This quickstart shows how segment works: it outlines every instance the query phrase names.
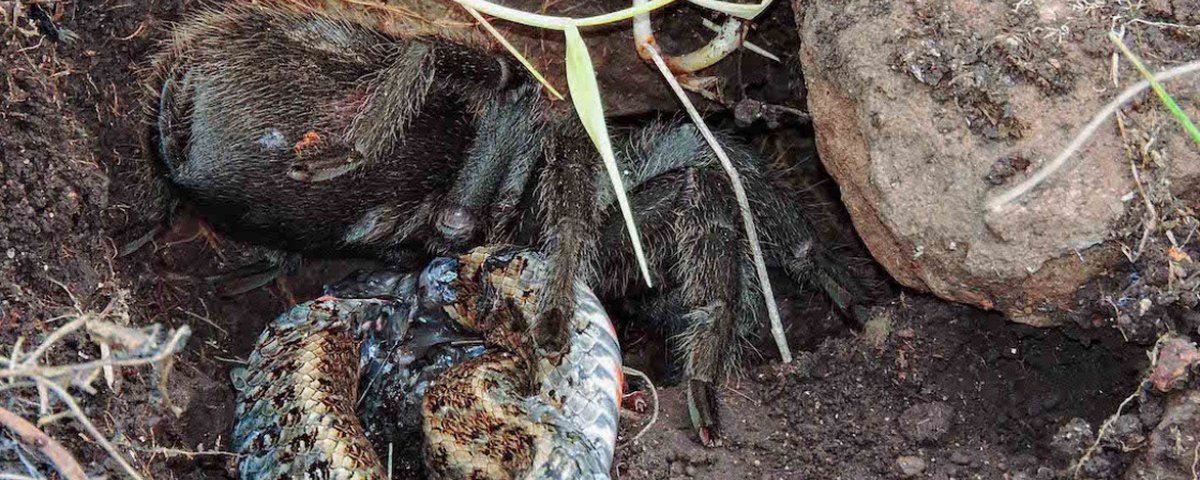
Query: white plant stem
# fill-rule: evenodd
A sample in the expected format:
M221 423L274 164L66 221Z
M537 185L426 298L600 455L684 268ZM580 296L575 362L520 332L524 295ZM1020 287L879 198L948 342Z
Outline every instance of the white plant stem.
M782 63L781 59L777 56L761 47L751 42L743 40L741 45L745 49L777 63ZM719 33L721 28L721 27L706 18L701 18L702 25L715 33Z
M536 14L493 3L486 0L454 0L461 5L511 22L536 27L557 30L565 30L569 27L582 27L604 25L632 18L636 15L664 7L676 0L652 0L644 5L623 9L618 11L600 15L582 18L576 18Z
M758 237L752 212L740 176L721 145L717 141L666 64L655 45L640 45L650 56L654 63L682 103L694 124L716 155L729 178L741 215L748 242L752 255L771 326L771 331L783 362L788 364L793 360L778 311Z

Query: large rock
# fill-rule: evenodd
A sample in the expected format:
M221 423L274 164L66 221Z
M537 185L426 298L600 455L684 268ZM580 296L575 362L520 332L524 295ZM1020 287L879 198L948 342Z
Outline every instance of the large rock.
M838 183L857 230L876 259L903 285L956 301L1002 310L1018 321L1041 325L1055 321L1054 312L1070 308L1076 291L1086 281L1127 261L1116 240L1128 233L1129 210L1140 206L1125 145L1114 121L1108 121L1065 167L1010 208L997 213L985 212L985 200L1011 187L1054 157L1119 89L1113 86L1112 45L1106 38L1113 12L1080 8L1076 1L1054 0L1011 3L970 0L877 2L872 0L797 0L795 7L802 34L801 56L821 160ZM1140 146L1136 130L1157 132L1150 148L1159 150L1164 167L1157 170L1175 195L1196 199L1200 172L1200 152L1149 96L1135 112L1128 112L1126 137ZM1183 49L1157 31L1140 49L1151 49L1160 60L1200 58L1195 42ZM1186 110L1197 112L1194 79L1168 84ZM1123 87L1139 79L1125 64L1115 74Z

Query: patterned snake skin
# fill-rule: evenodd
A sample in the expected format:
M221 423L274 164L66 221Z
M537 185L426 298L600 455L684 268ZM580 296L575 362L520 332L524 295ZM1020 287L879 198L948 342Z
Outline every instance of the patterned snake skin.
M525 337L548 266L539 254L490 246L458 258L438 258L419 275L381 277L332 288L327 296L299 305L275 320L263 332L243 374L238 376L238 419L231 444L241 456L239 468L242 479L310 478L331 479L385 479L388 475L379 458L356 411L356 405L379 400L360 397L360 392L377 396L376 380L399 376L435 378L412 396L418 400L424 462L431 478L525 479L608 478L614 451L622 380L619 348L613 327L595 295L580 283L576 289L578 307L572 322L569 351L556 362L535 354ZM447 325L483 336L486 351L460 363L440 362L440 370L415 368L410 363L381 365L378 359L418 344L449 344L455 333L428 334L431 325ZM411 359L427 345L398 356ZM375 417L372 422L402 421ZM398 341L378 341L388 336Z

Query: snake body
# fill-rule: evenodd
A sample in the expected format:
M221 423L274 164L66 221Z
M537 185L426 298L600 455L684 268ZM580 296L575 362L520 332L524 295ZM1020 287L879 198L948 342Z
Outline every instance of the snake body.
M397 401L418 401L424 460L431 478L608 478L615 444L621 382L620 350L610 322L596 297L580 283L576 289L578 306L570 326L570 348L557 359L537 354L524 335L534 315L548 264L536 253L488 247L460 257L438 259L419 275L383 277L386 281L332 289L335 294L299 305L275 320L263 332L240 381L233 447L242 457L238 465L242 479L284 478L387 479L386 471L370 442L364 424L356 414L360 390L370 396L389 380L406 377L419 386ZM452 361L412 362L455 336L454 329L482 335L487 348L470 354L460 350ZM405 363L389 370L380 358L395 358L400 350ZM374 415L370 423L405 422ZM382 401L364 397L363 404Z

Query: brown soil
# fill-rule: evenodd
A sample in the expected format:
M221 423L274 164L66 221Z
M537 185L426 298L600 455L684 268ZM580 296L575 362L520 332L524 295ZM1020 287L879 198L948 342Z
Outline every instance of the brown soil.
M1035 475L1040 467L1057 472L1070 459L1049 446L1058 428L1072 418L1081 417L1094 425L1112 413L1121 399L1132 391L1145 358L1140 348L1127 346L1109 331L1043 330L1007 323L1002 317L924 297L900 298L878 312L876 322L891 324L884 330L868 329L863 335L829 338L791 368L773 364L751 369L743 380L726 388L727 448L707 450L692 441L684 401L678 390L665 391L659 425L638 442L625 445L618 458L622 478L662 478L692 475L701 478L899 478L898 457L917 456L928 466L919 478L1009 478L1018 473Z
M82 310L100 310L118 291L126 291L131 324L191 325L195 332L168 385L169 399L157 395L149 370L124 369L117 393L103 388L96 395L79 394L88 414L146 473L158 478L231 478L232 460L224 451L234 418L229 369L246 356L264 324L287 307L286 295L274 286L231 299L221 298L200 278L261 259L262 252L225 241L213 246L185 227L162 236L153 245L121 258L120 247L149 231L152 205L140 163L136 71L171 22L178 19L190 2L99 0L63 3L58 24L79 37L71 42L53 42L22 17L13 27L4 16L0 71L0 355L6 355L18 337L38 338L59 325L53 318L72 308L71 293ZM1129 345L1111 328L1040 330L1005 322L1001 317L927 298L901 295L885 298L866 331L854 332L807 295L783 289L794 345L812 350L791 367L759 362L724 391L725 447L705 450L692 439L680 390L663 388L660 418L643 439L620 447L617 471L621 478L898 478L900 461L911 469L919 457L928 478L1039 478L1066 466L1071 457L1050 447L1059 428L1075 417L1097 425L1139 383L1146 345ZM67 419L45 428L72 449L93 475L119 475L114 464ZM335 280L362 263L315 261L287 281L291 291L299 299L313 297L322 283ZM0 405L34 419L37 413L30 392L1 390ZM72 339L53 354L65 362L98 356L97 347L84 339ZM13 441L0 433L0 473L26 473ZM815 170L802 151L782 156L785 166ZM1116 475L1130 460L1105 448L1113 466L1102 475ZM775 45L793 69L795 45ZM646 417L632 414L626 429L629 436ZM663 368L652 354L629 360ZM782 1L774 18L791 18ZM631 346L648 342L631 335L623 340ZM759 144L769 147L778 143L768 135ZM817 189L833 189L827 180Z

